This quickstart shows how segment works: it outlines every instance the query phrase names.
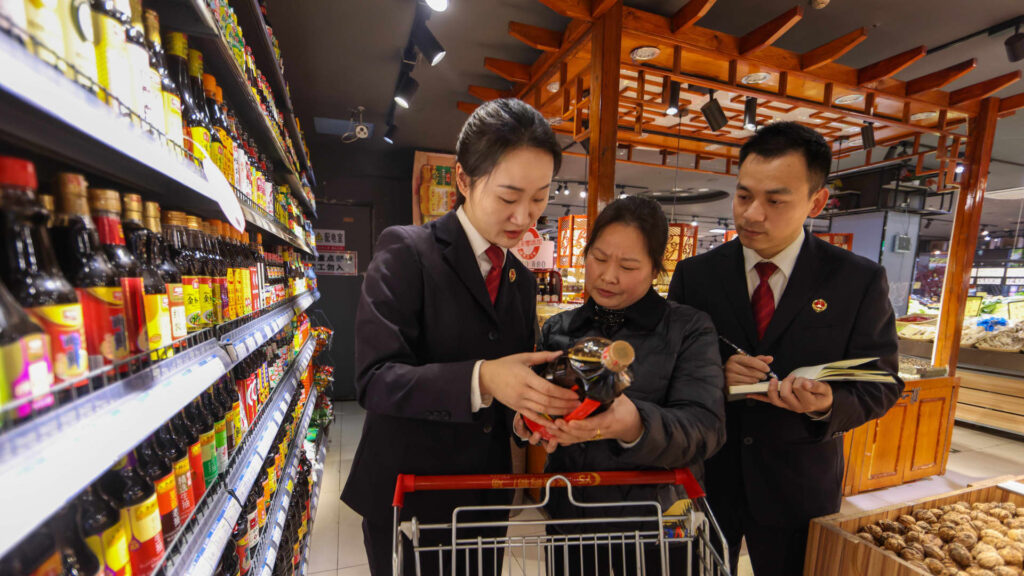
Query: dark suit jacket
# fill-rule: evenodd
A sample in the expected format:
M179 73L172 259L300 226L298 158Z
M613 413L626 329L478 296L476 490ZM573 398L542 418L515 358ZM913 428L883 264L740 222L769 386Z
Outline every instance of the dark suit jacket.
M879 365L894 374L898 373L898 347L885 270L880 265L807 234L791 276L763 339L758 341L746 281L741 243L738 238L704 254L679 262L671 282L669 299L701 309L710 315L719 333L753 355L773 355L772 370L782 378L796 368L857 357L880 357ZM727 442L706 464L706 484L712 504L734 502L742 495L757 522L766 525L805 525L810 518L839 511L843 470L842 433L883 415L896 402L903 389L902 382L887 384L843 382L832 383L834 402L831 416L827 421L813 422L809 417L753 400L729 402L726 409ZM723 362L734 352L724 345L720 346ZM811 303L823 301L827 308L817 313Z
M367 271L356 319L357 400L367 411L363 432L341 499L371 522L391 522L396 475L400 473L432 474L510 473L510 411L496 401L474 414L471 410L471 376L475 362L533 350L536 320L536 284L533 275L511 253L506 257L496 304L492 305L469 241L454 211L422 227L407 226L387 228L380 236L374 258ZM414 514L421 520L451 520L451 510L457 505L505 502L511 497L510 492L487 495L479 492L438 492L411 495L406 501L404 518Z

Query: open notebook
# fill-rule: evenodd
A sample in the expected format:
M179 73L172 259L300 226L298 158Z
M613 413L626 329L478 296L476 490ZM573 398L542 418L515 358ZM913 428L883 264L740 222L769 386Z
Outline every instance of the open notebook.
M878 360L878 357L843 360L826 364L799 368L793 371L790 375L824 382L833 381L892 382L894 377L888 372L872 368L858 368ZM769 385L769 381L752 384L730 386L728 390L730 399L737 399L749 394L767 392Z

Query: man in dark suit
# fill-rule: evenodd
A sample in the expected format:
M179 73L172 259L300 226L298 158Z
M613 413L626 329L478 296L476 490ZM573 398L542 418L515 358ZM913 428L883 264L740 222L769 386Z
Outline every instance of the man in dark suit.
M727 386L767 381L770 372L784 376L796 368L861 357L879 357L878 366L896 375L898 367L898 348L885 271L880 265L804 233L804 221L821 213L829 195L824 183L832 157L827 143L815 131L795 123L781 122L765 126L742 147L733 211L738 238L704 254L679 262L671 283L669 298L709 313L719 334L752 355L743 354L723 343L721 347ZM726 414L727 442L707 463L705 476L710 504L726 537L734 570L744 536L756 576L801 575L810 519L839 511L843 472L842 433L883 415L897 401L904 385L896 377L891 383L821 382L787 376L781 382L773 378L766 393L727 403Z

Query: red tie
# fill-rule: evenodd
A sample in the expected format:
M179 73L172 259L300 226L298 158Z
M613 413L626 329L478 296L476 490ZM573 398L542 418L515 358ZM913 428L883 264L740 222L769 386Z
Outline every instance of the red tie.
M492 244L486 249L485 253L488 257L491 263L491 267L485 278L485 282L492 304L495 303L499 288L504 258L504 253L500 247Z
M759 283L753 292L751 300L759 340L763 338L775 310L775 304L774 295L769 284L769 279L778 268L774 263L765 261L756 264L755 269L759 277Z

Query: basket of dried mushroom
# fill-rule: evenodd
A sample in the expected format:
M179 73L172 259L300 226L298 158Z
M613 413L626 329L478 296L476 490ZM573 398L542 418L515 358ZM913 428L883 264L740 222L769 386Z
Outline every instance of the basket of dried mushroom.
M967 576L1024 576L1024 496L1014 491L1016 484L1005 483L1013 478L1001 478L937 497L867 512L834 515L816 519L811 524L805 566L805 576L858 575L908 576L912 575Z

